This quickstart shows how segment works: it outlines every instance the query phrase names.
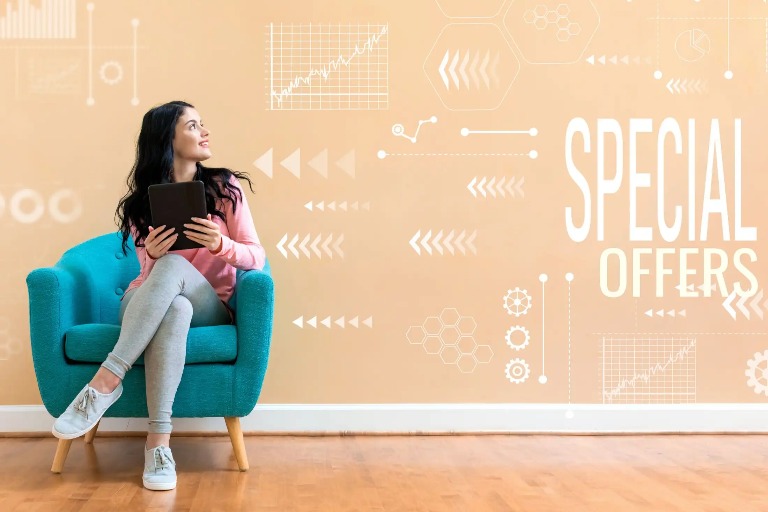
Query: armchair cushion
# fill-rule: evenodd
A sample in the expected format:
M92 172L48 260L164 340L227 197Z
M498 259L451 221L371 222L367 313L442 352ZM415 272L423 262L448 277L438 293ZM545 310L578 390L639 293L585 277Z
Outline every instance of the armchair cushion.
M185 364L206 363L231 363L235 361L237 356L237 331L235 325L220 325L216 326L196 327L190 329L187 340L187 348ZM64 351L67 358L74 362L87 363L100 363L104 361L110 351L114 348L120 333L120 326L109 324L82 324L71 327L65 334ZM133 366L144 365L144 360L142 354Z

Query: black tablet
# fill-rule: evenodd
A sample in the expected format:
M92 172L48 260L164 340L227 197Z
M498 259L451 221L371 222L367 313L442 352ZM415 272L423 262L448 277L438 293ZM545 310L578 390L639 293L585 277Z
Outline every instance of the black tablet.
M201 181L183 182L151 185L148 187L151 212L151 225L156 228L165 224L166 228L174 227L179 236L176 241L168 251L199 248L204 246L186 237L183 232L188 229L183 224L192 222L191 217L206 218L207 214L204 185Z

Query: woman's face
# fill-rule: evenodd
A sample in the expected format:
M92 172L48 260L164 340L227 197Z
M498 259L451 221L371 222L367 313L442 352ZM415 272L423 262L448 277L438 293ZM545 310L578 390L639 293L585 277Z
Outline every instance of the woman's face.
M208 145L209 131L202 125L199 113L193 108L186 107L184 112L178 119L175 129L175 133L173 141L173 148L175 157L198 162L209 159L212 155Z

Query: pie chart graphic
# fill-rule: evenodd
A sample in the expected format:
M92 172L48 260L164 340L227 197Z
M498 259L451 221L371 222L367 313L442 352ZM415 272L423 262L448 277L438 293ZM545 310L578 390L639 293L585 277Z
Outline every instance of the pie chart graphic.
M711 46L709 37L706 33L699 29L694 28L681 32L677 37L675 41L675 50L677 54L683 61L690 62L695 62L700 60L708 54Z

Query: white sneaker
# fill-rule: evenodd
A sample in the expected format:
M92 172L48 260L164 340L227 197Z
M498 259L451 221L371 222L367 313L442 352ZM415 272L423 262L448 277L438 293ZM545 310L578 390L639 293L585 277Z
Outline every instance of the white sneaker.
M175 468L175 463L170 448L162 445L153 448L145 451L145 463L143 477L143 483L144 487L150 490L173 490L176 486L177 480Z
M53 435L60 439L73 439L81 436L90 431L101 418L108 408L119 399L123 390L122 382L110 393L106 394L100 393L87 384L76 397L61 416L56 419L52 431Z

